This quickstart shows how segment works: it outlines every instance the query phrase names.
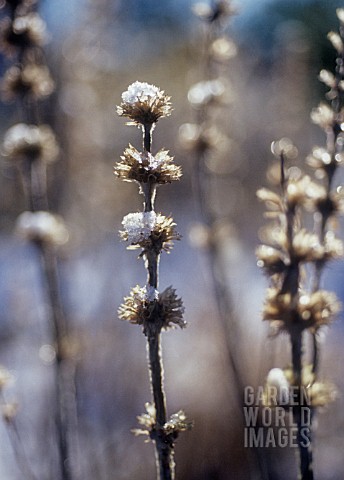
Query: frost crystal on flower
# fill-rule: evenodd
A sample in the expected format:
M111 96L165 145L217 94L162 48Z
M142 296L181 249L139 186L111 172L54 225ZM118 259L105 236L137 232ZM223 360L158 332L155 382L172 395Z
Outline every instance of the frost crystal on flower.
M56 142L55 136L50 127L46 125L37 126L35 125L28 125L23 123L19 123L8 129L4 137L2 153L5 156L15 160L39 160L47 163L51 163L56 160L59 150L58 146Z
M136 81L127 88L129 89L122 94L122 101L121 105L117 107L117 113L121 116L126 116L132 120L135 125L154 125L160 117L165 117L171 114L171 108L170 97L165 95L164 91L153 85L143 82Z
M128 87L128 90L122 93L122 101L132 105L136 103L141 101L145 98L153 98L160 94L160 89L153 85L143 82L136 81Z
M153 286L149 285L148 284L145 288L146 291L145 296L145 300L149 301L147 302L152 302L159 299L159 292Z
M61 217L57 216L45 211L38 211L36 212L24 212L18 217L16 227L17 233L27 240L45 243L55 245L62 245L68 241L69 236L68 231Z
M172 217L166 217L160 213L158 214L152 211L153 212L147 212L131 214L125 216L122 222L125 231L120 231L121 238L129 243L129 249L143 248L145 252L153 250L158 254L163 250L169 252L172 248L175 240L180 240L180 236L175 230L176 225L174 222Z
M156 222L156 213L153 211L149 212L145 212L131 213L127 215L123 219L122 224L124 228L124 232L120 232L123 239L127 241L132 245L139 244L145 240L147 240L155 226Z
M158 184L162 184L169 183L175 180L179 180L181 176L181 168L173 163L173 157L170 156L166 150L160 150L154 156L149 152L142 153L137 150L130 144L129 147L125 149L123 156L121 156L121 162L117 162L115 168L115 174L120 178L126 181L135 181L139 183L146 183L149 181L153 181Z

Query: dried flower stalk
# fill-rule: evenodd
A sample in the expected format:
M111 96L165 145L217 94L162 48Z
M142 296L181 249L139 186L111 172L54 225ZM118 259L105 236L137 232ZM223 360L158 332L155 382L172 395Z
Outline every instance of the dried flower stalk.
M8 15L0 24L0 48L4 54L15 62L5 73L1 85L3 101L16 102L22 114L22 122L10 127L5 134L2 151L3 155L17 166L22 177L28 207L28 211L21 214L17 221L17 231L25 240L33 242L37 247L42 259L42 271L47 288L48 302L51 308L51 339L56 351L55 373L56 403L54 410L60 470L59 476L64 480L71 480L72 473L67 461L71 463L70 437L76 426L76 415L74 399L74 360L67 352L68 335L67 326L60 297L56 248L68 241L68 232L63 219L49 211L47 189L47 166L58 158L59 148L53 131L49 126L41 124L39 110L40 102L48 97L53 91L55 86L44 60L42 49L45 39L45 23L34 10L36 2L25 0L7 1L6 6ZM52 475L56 477L56 471Z
M218 227L225 221L230 231L234 231L234 219L228 214L221 216L214 209L218 194L214 187L223 174L215 171L209 166L216 164L229 165L232 160L229 146L231 141L224 129L224 120L229 114L232 91L229 81L231 64L237 53L237 46L228 34L228 27L235 12L232 0L214 0L208 4L202 1L193 5L193 12L202 21L203 33L201 39L203 44L200 66L202 80L192 85L188 92L188 100L195 113L195 122L180 126L180 142L183 148L193 155L193 169L192 184L196 202L197 213L200 223L191 232L191 236L196 239L195 244L202 247L206 255L218 318L222 331L228 366L231 371L238 406L241 413L244 387L244 374L240 349L239 317L233 302L231 281L228 277L228 267L223 260L223 236L218 234ZM262 459L258 459L257 468L262 469ZM263 456L263 452L256 450L252 454ZM245 456L250 456L251 452L245 450ZM246 421L242 415L242 422Z
M258 190L258 198L264 201L268 210L267 216L274 219L274 223L266 230L264 240L268 243L257 248L258 265L263 268L271 280L271 286L268 291L262 317L269 321L275 334L285 330L289 335L291 346L292 367L285 369L278 374L270 372L266 384L277 383L287 396L290 386L297 387L297 397L292 409L294 420L298 428L299 462L299 478L303 480L312 480L314 476L312 461L312 432L305 428L302 412L303 408L309 408L313 418L316 407L330 403L336 396L335 388L331 383L318 381L319 347L317 339L322 327L331 323L340 310L340 304L335 294L321 289L321 275L325 265L343 255L343 242L335 236L334 229L336 217L343 212L343 203L341 186L333 193L333 179L337 169L343 159L343 86L344 72L343 68L344 40L344 10L340 9L336 11L340 22L340 33L329 33L329 38L337 52L337 65L335 75L327 71L320 72L320 78L330 89L327 96L331 104L323 102L311 113L312 120L324 130L326 135L326 148L315 147L306 162L314 169L315 181L297 169L287 170L286 165L287 158L281 142L274 142L272 147L273 153L280 157L281 166L280 179L281 193L276 193L266 189ZM313 337L313 360L311 365L305 365L303 360L305 351L304 337L307 330ZM309 211L314 217L314 231L310 232L302 226ZM309 403L304 406L301 395L302 389L306 389ZM312 282L306 275L313 272Z
M223 132L223 128L219 120L223 123L223 115L228 109L229 91L226 79L230 62L237 52L237 48L235 44L226 33L229 22L235 12L232 6L232 0L217 0L209 4L201 2L194 5L193 10L203 23L204 32L203 39L203 52L201 64L203 79L192 86L188 93L188 99L196 114L196 122L192 124L185 124L180 127L180 142L184 148L192 153L194 157L193 176L193 188L196 198L199 217L201 223L199 227L204 233L203 237L207 239L202 245L208 256L209 266L220 323L224 333L229 365L232 370L240 406L242 398L243 385L242 374L240 370L237 347L238 330L236 325L235 312L231 295L231 288L227 285L226 274L221 256L221 241L217 237L218 216L213 210L211 203L213 198L212 187L216 174L209 167L209 160L220 157L222 147L228 144L229 140Z
M120 162L115 165L115 175L125 181L133 181L139 184L140 192L144 197L144 211L126 215L122 221L123 229L120 233L121 238L129 244L128 249L142 249L141 256L147 270L147 285L143 287L135 286L118 310L119 318L141 326L147 339L148 357L153 404L146 404L147 413L138 417L140 425L146 427L134 430L134 434L146 434L156 444L157 474L161 480L169 480L175 477L174 444L180 432L190 428L191 424L187 420L182 410L167 419L166 400L163 385L163 366L161 352L161 332L174 326L185 327L186 323L183 318L184 309L182 300L177 297L175 289L169 287L162 292L158 291L158 276L160 255L163 250L168 252L172 249L174 241L181 238L175 229L176 225L171 217L166 217L154 211L154 203L157 186L179 180L181 173L181 167L175 165L167 151L161 150L154 156L151 151L152 133L159 118L170 115L171 109L170 98L154 85L135 81L122 95L122 103L117 109L119 116L127 116L132 122L128 123L141 127L143 135L143 151L139 152L131 145L125 150Z

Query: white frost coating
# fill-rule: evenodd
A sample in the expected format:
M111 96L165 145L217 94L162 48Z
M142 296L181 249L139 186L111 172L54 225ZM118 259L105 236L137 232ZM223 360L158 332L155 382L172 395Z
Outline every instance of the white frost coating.
M157 169L165 160L165 156L163 155L159 155L159 151L156 156L153 156L150 152L146 152L146 154L139 153L139 152L134 151L131 153L133 157L139 164L143 164L143 162L148 160L148 168L153 169Z
M157 169L165 160L164 156L162 154L159 159L159 154L156 156L155 157L149 153L148 155L149 163L149 167L153 169Z
M136 293L136 296L140 301L145 302L145 301L152 302L155 300L158 300L159 296L159 292L154 287L150 285L147 285L142 288Z
M128 90L122 93L122 98L123 102L130 104L134 104L138 102L147 97L154 97L158 95L161 89L153 85L143 82L136 81L128 87Z
M159 292L153 286L149 285L148 285L145 287L146 291L146 300L150 302L155 301L153 300L158 300L159 296Z
M284 404L288 402L289 396L289 388L290 386L288 381L283 370L278 368L272 368L268 374L267 379L267 386L269 390L275 389L277 399L278 403Z
M147 239L150 235L156 224L156 213L153 211L149 212L130 213L123 218L122 224L128 237L127 241L131 244L136 244L143 240Z

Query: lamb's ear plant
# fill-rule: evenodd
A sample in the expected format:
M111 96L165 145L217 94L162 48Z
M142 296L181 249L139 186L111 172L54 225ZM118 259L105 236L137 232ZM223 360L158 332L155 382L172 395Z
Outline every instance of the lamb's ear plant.
M128 243L128 249L141 249L140 255L147 270L147 285L134 287L119 309L120 318L141 326L147 341L148 363L153 402L146 404L146 412L137 418L142 428L134 430L134 433L147 435L155 443L157 472L157 478L164 480L173 479L175 474L174 453L174 444L180 431L188 430L191 426L182 410L168 417L163 382L163 365L161 351L161 332L175 326L184 328L186 324L183 318L184 310L182 301L171 286L159 293L159 262L162 251L170 252L175 240L180 240L180 235L176 232L174 220L155 211L154 204L157 187L179 179L181 175L181 168L173 163L173 159L165 149L152 154L152 134L158 120L171 114L170 98L156 86L136 81L122 95L122 103L117 109L118 114L130 118L129 125L135 125L142 129L143 139L142 151L130 145L126 148L120 162L116 163L115 173L121 180L136 182L139 186L139 191L144 197L143 212L131 213L125 216L122 223L123 229L120 233L122 239Z
M339 165L343 163L343 149L344 53L344 9L338 9L337 13L340 23L340 33L330 32L329 38L337 52L336 74L322 70L319 77L329 88L327 95L328 102L322 102L311 114L311 119L325 131L326 147L315 146L305 162L313 169L315 181L298 168L288 168L288 148L283 141L273 143L273 152L280 158L280 188L278 193L267 189L258 190L258 196L268 207L267 216L274 219L274 223L264 232L267 243L257 248L258 263L270 277L271 285L268 291L263 313L264 319L269 321L275 333L286 332L290 340L291 354L291 365L280 372L279 384L283 385L284 396L290 394L285 390L293 387L294 396L290 396L293 418L296 425L299 456L299 479L310 480L314 479L312 456L312 432L308 420L314 418L315 408L330 403L335 397L335 387L330 383L319 379L319 346L318 337L324 326L329 325L341 309L336 294L321 288L321 275L327 264L343 255L343 243L335 234L337 216L344 212L342 188L334 186L334 176ZM306 332L312 336L312 352L307 352ZM312 232L305 227L313 219ZM309 365L305 360L306 354L313 359ZM310 412L310 417L304 414L305 409ZM267 387L272 382L269 374Z
M59 148L55 135L51 127L42 123L42 102L53 92L55 85L45 61L44 53L42 47L46 39L46 24L37 12L38 2L25 0L7 0L4 6L7 14L0 24L0 47L10 64L2 79L1 90L3 101L16 103L18 122L9 128L4 135L2 155L17 168L21 177L28 210L18 217L16 230L23 238L36 246L41 260L43 284L46 290L51 343L55 353L54 371L55 379L54 404L52 409L53 423L56 428L56 440L59 462L59 474L52 473L53 478L72 479L72 474L70 469L71 455L70 442L72 425L75 430L74 377L74 365L72 352L68 340L67 326L60 295L57 260L57 248L68 241L68 232L62 218L49 211L47 187L47 177L48 167L58 158Z

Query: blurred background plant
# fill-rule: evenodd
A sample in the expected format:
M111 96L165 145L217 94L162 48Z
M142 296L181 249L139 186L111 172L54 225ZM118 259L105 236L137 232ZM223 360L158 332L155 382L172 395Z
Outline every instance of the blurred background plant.
M144 284L146 278L138 262L129 266L116 234L125 213L140 208L135 186L115 181L110 171L129 142L134 143L133 134L115 114L115 107L127 85L139 79L158 85L172 96L174 113L159 130L155 148L172 148L177 163L183 166L183 181L160 191L156 209L174 213L178 229L186 239L197 218L191 193L192 159L177 143L179 127L193 116L185 98L191 84L200 79L194 59L201 59L203 37L189 1L123 1L53 0L40 2L40 12L47 23L51 41L44 49L57 88L43 110L44 118L59 135L61 154L59 162L50 166L49 188L51 209L64 217L71 230L68 248L63 248L60 269L63 303L73 327L78 330L79 353L76 371L82 478L153 479L155 466L147 447L130 433L134 418L150 395L144 358L145 350L139 329L131 329L117 319L116 312L129 285ZM226 154L215 170L225 176L216 184L213 209L221 219L231 216L230 236L224 228L222 267L230 267L233 305L240 319L240 363L248 384L262 384L266 372L275 364L275 354L288 363L289 353L283 341L267 339L260 313L265 286L254 257L262 210L255 197L256 188L265 183L265 174L270 158L270 141L283 136L292 138L300 155L308 155L309 145L321 143L318 129L308 124L309 112L325 91L316 82L317 71L333 63L334 55L325 34L336 25L335 11L341 2L277 0L237 3L238 15L233 18L231 34L239 52L231 61L230 79L237 95L227 114L230 121L230 138L234 140L235 185L229 172ZM183 295L189 326L184 332L177 331L165 341L166 390L171 411L177 411L181 404L195 422L194 431L180 439L176 456L178 479L250 479L244 449L235 387L227 389L228 367L225 341L219 324L205 252L186 241L176 244L174 256L166 256L160 271ZM49 420L51 381L49 371L49 333L46 328L46 307L37 262L32 248L13 236L16 217L24 210L25 201L16 170L5 160L1 166L0 187L1 203L0 363L8 368L15 380L6 388L8 398L15 396L21 406L16 418L32 467L45 478L50 458L45 433ZM319 478L341 480L343 469L343 401L340 397L317 421L319 425L315 435L317 454L315 460ZM336 384L340 392L344 388L339 359L344 332L338 321L325 339L327 355L319 370ZM268 452L269 468L265 478L290 479L289 452L282 448ZM22 479L1 424L0 466L6 480ZM328 286L342 299L340 266L333 266L323 274ZM14 104L3 104L0 112L2 135L18 118Z

